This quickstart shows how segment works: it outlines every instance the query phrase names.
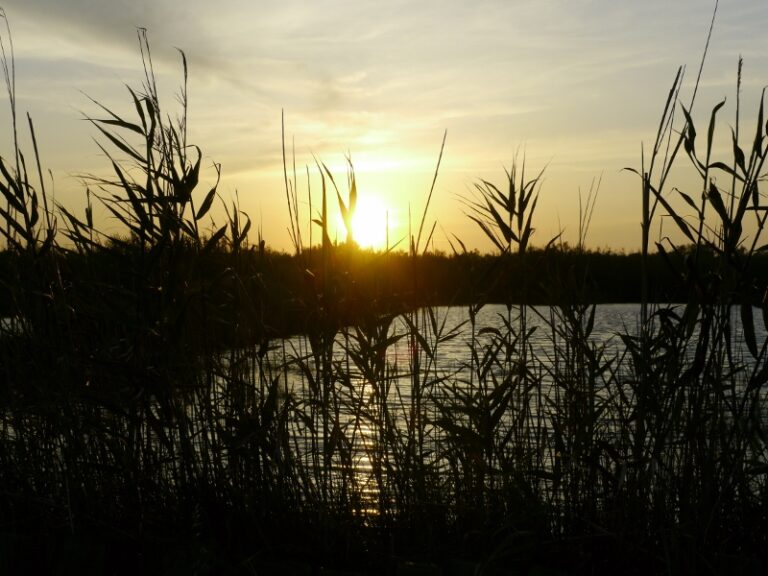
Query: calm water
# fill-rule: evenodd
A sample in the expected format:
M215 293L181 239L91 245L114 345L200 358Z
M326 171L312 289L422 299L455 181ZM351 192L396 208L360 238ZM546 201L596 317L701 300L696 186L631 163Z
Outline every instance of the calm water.
M525 442L526 435L534 431L542 435L536 440L541 453L556 453L551 440L556 418L562 418L563 406L555 407L556 397L569 382L582 381L573 372L571 341L566 336L562 319L549 307L528 308L526 317L527 347L515 342L515 334L519 332L519 309L489 304L477 312L473 327L468 307L438 307L431 311L423 310L409 316L423 337L423 341L413 338L408 323L402 318L395 319L388 333L389 338L401 336L385 348L386 369L379 382L371 382L355 356L361 350L353 331L337 339L333 354L331 376L323 393L299 366L316 368L307 338L294 338L286 342L289 359L285 373L285 386L299 401L319 394L332 399L343 433L350 441L349 445L361 493L374 502L377 492L372 471L371 454L375 452L381 428L381 404L385 404L398 435L408 429L416 411L412 391L419 385L426 439L429 454L439 454L446 435L437 422L446 415L460 425L470 425L470 411L463 407L481 397L479 390L485 386L486 394L499 383L512 381L517 390L500 424L501 431L515 429L515 440ZM591 391L599 401L622 391L620 395L632 403L632 380L636 381L621 335L638 336L640 323L640 306L636 304L612 304L596 306L593 328L588 339L590 348L597 356L614 361L603 373L593 374ZM300 422L295 423L294 434L309 467L318 466L323 445L317 420L312 430ZM744 344L739 310L735 308L732 312L734 363L749 367L752 361ZM609 440L620 416L606 411L600 428ZM758 347L766 340L766 330L759 311L754 310L755 329ZM523 350L532 388L519 378L519 362ZM510 342L511 353L507 355L497 350L500 342ZM698 337L695 332L689 347L695 346ZM506 326L512 326L512 336L507 334ZM440 467L439 456L432 463Z
M519 311L516 307L509 310L503 305L486 305L476 313L473 331L468 307L436 307L431 312L421 311L412 317L434 355L421 353L419 369L431 369L441 376L465 376L471 361L471 350L490 345L495 329L504 334L506 325L510 325L515 333L519 331ZM603 349L604 354L623 354L625 347L620 335L638 336L641 312L639 304L603 304L596 306L593 325L588 341L595 349ZM529 307L526 314L528 352L545 368L557 360L556 351L561 352L568 343L562 320L549 306ZM386 361L392 372L410 377L414 350L407 323L398 317L390 328L389 336L403 336L386 349ZM745 345L739 308L734 307L732 311L733 341L737 359L749 362L749 353ZM343 368L355 375L354 362L349 363L346 350L359 348L353 335L345 339L339 336L334 349L334 357L337 362L344 362ZM309 343L302 336L288 340L287 350L293 357L307 359L311 356ZM768 333L762 319L759 309L753 309L755 330L758 347L764 342ZM672 307L678 313L682 313L683 305ZM692 343L697 339L695 332Z

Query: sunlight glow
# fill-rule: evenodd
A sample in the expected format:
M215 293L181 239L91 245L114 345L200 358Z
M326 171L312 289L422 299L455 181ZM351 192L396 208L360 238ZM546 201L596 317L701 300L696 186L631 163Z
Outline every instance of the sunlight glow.
M376 250L384 250L387 246L387 229L392 230L394 223L392 211L381 199L375 196L361 196L358 200L352 222L353 236L358 245L363 248L372 248Z

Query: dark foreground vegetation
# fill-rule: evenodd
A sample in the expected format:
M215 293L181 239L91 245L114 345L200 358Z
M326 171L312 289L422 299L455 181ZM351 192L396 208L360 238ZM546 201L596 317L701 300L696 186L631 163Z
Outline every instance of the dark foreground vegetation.
M529 249L525 254L496 255L465 252L450 254L427 252L415 256L409 253L362 250L354 246L332 246L334 267L338 276L330 286L337 300L340 326L354 324L363 307L377 313L397 313L422 306L452 306L485 303L543 305L555 305L565 302L585 304L618 303L639 303L642 299L643 274L642 255L586 250L565 245ZM199 267L201 277L225 279L229 276L252 279L240 287L244 300L259 303L259 322L249 322L256 330L250 337L277 337L307 332L306 299L318 287L314 272L322 267L322 249L295 255L244 245L235 258L223 241L201 254L192 244L175 246L174 259L185 264L182 268ZM50 255L61 278L75 292L85 274L92 283L104 286L130 286L135 280L136 271L125 264L145 259L140 246L129 239L85 253L57 250ZM695 255L694 247L687 246L670 255L654 254L646 258L650 303L686 302L690 287L680 273ZM768 285L768 257L762 252L747 258L743 252L738 255L747 263L743 273L755 287ZM25 267L24 255L11 251L0 252L0 277L13 278L14 270ZM0 316L13 316L17 311L13 285L0 285ZM219 308L228 306L228 290L213 289L207 296L209 305ZM717 264L717 255L708 251L698 254L699 267L712 270ZM763 294L743 295L758 305ZM577 278L579 282L579 291L572 291Z
M425 254L429 236L424 214L406 254L371 254L331 243L326 232L328 195L351 212L357 192L351 171L346 202L325 170L316 213L321 245L304 250L298 234L297 183L285 177L296 255L284 256L248 243L249 217L228 204L226 225L210 228L207 218L218 191L198 191L201 152L186 142L186 122L170 123L158 100L147 46L144 42L146 84L129 92L136 114L126 119L103 108L94 123L114 168L114 180L91 180L88 197L103 204L125 227L120 237L103 233L93 224L91 206L82 216L50 203L36 150L0 160L0 231L7 247L0 260L4 322L0 334L0 571L10 573L318 574L339 570L388 574L762 573L768 566L767 344L754 327L766 320L764 264L756 265L767 211L760 188L768 145L761 104L750 147L742 152L736 138L729 163L710 158L718 104L708 133L700 138L678 93L683 79L678 74L666 104L656 142L638 173L643 201L643 252L632 256L588 253L582 245L533 250L529 245L539 183L511 168L503 187L482 181L466 210L499 249L496 257L461 254L448 258ZM595 301L640 300L641 326L620 335L620 350L593 342ZM685 193L665 188L672 164L686 161L701 172L701 189ZM684 249L661 240L649 255L651 224L664 213L687 239ZM462 326L447 325L432 304L464 304L470 320ZM496 325L479 325L477 313L488 300L509 304ZM459 337L467 339L465 359L442 365L441 349ZM548 347L533 346L532 317L545 322ZM397 345L408 350L404 361L388 355ZM685 218L676 211L675 194L688 206ZM290 341L277 338L287 331L303 335Z

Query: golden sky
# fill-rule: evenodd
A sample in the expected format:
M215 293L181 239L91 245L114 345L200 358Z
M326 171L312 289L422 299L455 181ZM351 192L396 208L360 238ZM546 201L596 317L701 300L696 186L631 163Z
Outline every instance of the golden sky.
M290 250L281 157L281 110L285 110L286 132L300 173L311 167L313 194L320 190L313 158L324 161L343 183L347 152L355 165L361 202L370 214L369 227L382 226L388 212L391 244L407 233L409 208L416 227L430 187L444 131L448 135L428 221L438 220L433 246L448 251L447 235L457 234L471 248L492 248L466 216L463 202L480 177L500 184L516 153L532 175L546 166L533 243L543 245L560 230L571 244L577 238L579 199L601 175L602 183L587 243L594 247L637 249L640 239L640 184L623 166L640 167L641 144L650 145L677 66L687 66L683 93L690 97L715 3L708 0L442 0L370 2L366 0L220 0L216 2L193 0L11 0L2 3L10 20L15 51L19 108L34 118L44 164L54 172L56 200L77 212L86 195L78 175L105 170L109 166L93 140L95 132L82 117L97 112L85 94L120 112L131 110L125 83L139 88L142 74L136 27L147 28L167 112L173 112L173 96L182 79L177 47L188 55L190 74L189 140L202 148L209 181L214 161L223 164L221 191L226 198L236 195L271 247ZM762 87L768 82L768 5L762 0L722 0L694 116L704 132L713 105L727 97L720 119L726 137L734 121L736 64L743 55L742 114L750 134ZM11 145L10 129L0 141L0 153L7 155ZM7 104L0 111L0 122L9 127ZM300 178L302 202L306 191L305 178Z

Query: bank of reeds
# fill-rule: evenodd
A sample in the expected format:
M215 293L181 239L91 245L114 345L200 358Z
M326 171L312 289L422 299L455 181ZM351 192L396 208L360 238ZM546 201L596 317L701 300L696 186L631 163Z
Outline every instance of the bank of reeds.
M664 238L657 244L689 298L682 305L646 304L638 326L626 326L616 347L594 339L596 306L588 300L590 271L553 263L546 283L526 283L540 177L527 178L524 162L510 167L504 186L481 180L465 209L499 251L490 271L477 274L476 298L461 321L426 302L420 263L431 235L426 208L408 241L413 283L392 302L385 275L363 290L351 279L361 260L353 242L335 246L328 233L329 204L336 201L349 220L358 192L351 163L345 191L320 162L320 190L309 210L321 243L303 246L300 189L295 172L284 179L301 284L268 284L269 252L249 244L250 218L226 202L226 223L213 227L209 210L221 200L216 186L199 191L202 153L186 140L185 87L181 93L181 119L174 123L159 101L148 44L140 33L146 82L128 93L134 114L126 118L95 102L99 115L91 119L114 176L88 180L88 208L83 216L50 202L36 148L29 161L16 143L13 158L0 160L5 275L2 281L11 308L0 332L0 559L8 569L54 567L64 572L265 573L339 567L360 571L488 574L567 573L716 573L728 568L757 574L766 566L766 341L755 326L768 311L748 265L761 246L766 211L760 189L767 149L762 100L750 149L742 151L737 120L731 161L712 158L718 104L713 110L703 153L689 106L679 104L680 76L669 94L656 145L641 171L645 229L664 212L688 241L683 248ZM666 190L670 167L685 160L700 172L701 191ZM94 223L92 202L98 202L124 226L119 234L107 234ZM281 340L277 302L300 321L297 337ZM488 292L509 295L498 319L483 321ZM13 59L4 62L16 134ZM551 307L519 304L544 290ZM577 251L582 249L592 207L587 201ZM677 194L694 216L678 210ZM456 342L462 342L466 356L455 356ZM558 256L557 238L545 249Z

